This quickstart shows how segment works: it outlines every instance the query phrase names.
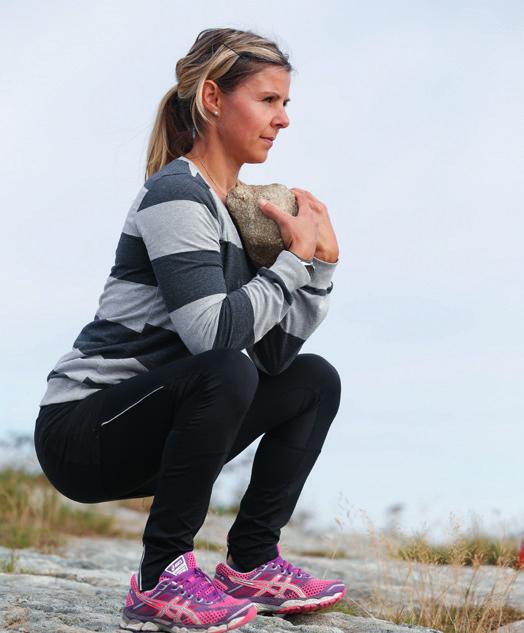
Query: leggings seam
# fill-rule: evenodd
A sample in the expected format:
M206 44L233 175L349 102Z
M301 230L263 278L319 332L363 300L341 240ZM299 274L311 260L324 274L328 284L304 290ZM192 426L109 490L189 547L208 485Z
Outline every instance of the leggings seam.
M135 406L152 394L165 387L165 385L161 385L154 390L143 396L138 400L130 405L120 412L109 419L101 422L100 427L114 420Z

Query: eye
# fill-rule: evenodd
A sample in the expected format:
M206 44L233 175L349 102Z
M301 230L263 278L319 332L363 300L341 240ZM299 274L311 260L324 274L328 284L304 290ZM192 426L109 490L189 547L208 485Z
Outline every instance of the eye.
M270 100L274 100L276 98L273 96L269 96L265 98L264 101ZM287 100L285 103L284 101L284 106L285 108L288 104Z

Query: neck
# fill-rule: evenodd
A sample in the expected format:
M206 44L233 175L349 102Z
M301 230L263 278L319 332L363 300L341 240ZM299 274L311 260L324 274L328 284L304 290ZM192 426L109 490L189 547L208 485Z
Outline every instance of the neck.
M228 153L226 153L223 147L216 143L206 143L204 140L197 137L191 150L185 156L196 163L203 175L207 177L208 183L214 188L218 187L220 189L219 193L223 198L228 191L235 187L237 182L241 164ZM199 168L203 163L204 169ZM211 182L208 181L211 176Z

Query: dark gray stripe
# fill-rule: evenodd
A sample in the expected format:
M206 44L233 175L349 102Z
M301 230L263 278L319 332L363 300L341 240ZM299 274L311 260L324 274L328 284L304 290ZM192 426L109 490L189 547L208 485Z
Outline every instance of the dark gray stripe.
M308 293L313 295L324 296L328 294L332 291L333 287L333 282L331 282L329 287L326 289L321 288L317 288L310 286L304 286L300 289Z
M155 182L166 175L175 175L184 174L190 176L192 175L190 169L188 162L183 160L175 159L168 163L158 171L155 173L146 181L144 186L148 189L151 189Z
M299 352L305 341L301 338L288 333L283 330L280 324L276 324L273 328L266 333L264 337L257 342L253 347L256 354L261 360L267 372L272 375L277 375L286 369L291 363Z
M54 368L47 376L46 380L48 381L53 378L70 378L67 374L63 372L57 371Z
M100 388L98 389L109 387L115 384L113 383L109 383L97 382L88 377L85 377L81 382L91 387Z
M232 292L222 301L218 326L216 335L212 349L228 348L242 349L253 344L254 340L254 314L251 302L245 292L242 289Z
M290 306L293 302L293 298L282 279L278 274L271 270L265 267L258 268L258 274L278 284L281 288L283 292L286 301Z
M179 253L163 256L152 260L152 266L169 313L187 304L212 294L227 293L220 253L216 251L205 251L201 250Z
M179 335L166 329L146 324L142 333L138 333L118 323L105 319L96 319L84 327L75 341L74 346L87 355L100 355L104 358L110 359L125 358L133 358L137 360L149 369L173 360L191 355Z
M225 240L220 240L220 253L224 268L224 276L228 293L238 289L244 285L256 275L257 269L246 256L244 249L229 241Z
M187 174L167 174L157 179L151 184L146 186L149 190L143 198L140 205L137 210L138 213L144 209L154 206L161 203L170 202L181 200L186 201L193 201L199 203L205 204L208 209L215 219L218 219L218 211L214 200L208 186L200 176L194 177L189 173Z
M144 243L142 237L137 237L122 233L120 237L115 256L115 263L111 269L110 276L119 279L151 286L157 286L157 281Z

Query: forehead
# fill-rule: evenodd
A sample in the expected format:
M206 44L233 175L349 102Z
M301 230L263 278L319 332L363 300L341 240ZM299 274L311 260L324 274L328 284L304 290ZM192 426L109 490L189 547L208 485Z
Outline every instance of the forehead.
M276 92L282 97L286 97L289 90L290 82L290 73L283 68L271 66L267 66L248 78L244 84L247 89L251 91L262 92L266 91L271 92Z

